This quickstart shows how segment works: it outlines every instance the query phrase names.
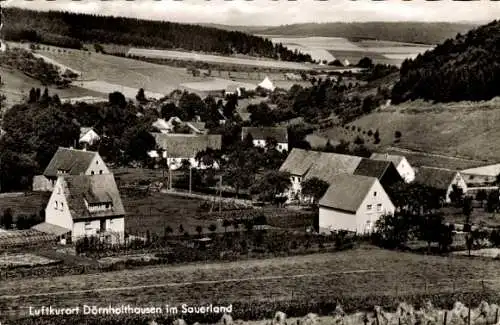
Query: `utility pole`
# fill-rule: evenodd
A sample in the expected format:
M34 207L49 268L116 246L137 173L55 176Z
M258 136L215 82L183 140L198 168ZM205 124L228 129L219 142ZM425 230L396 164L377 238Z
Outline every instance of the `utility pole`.
M169 189L171 192L172 188L172 170L173 169L169 168Z
M191 194L192 190L192 168L190 165L189 170L189 194Z
M221 212L222 198L222 175L220 175L219 178L220 179L219 186L219 213Z

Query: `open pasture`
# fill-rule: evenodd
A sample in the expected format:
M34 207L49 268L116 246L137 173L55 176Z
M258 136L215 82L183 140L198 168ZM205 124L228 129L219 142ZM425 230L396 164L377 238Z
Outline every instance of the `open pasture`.
M122 304L155 304L210 301L224 301L233 302L254 300L258 301L288 299L295 297L309 300L319 296L344 297L360 297L385 295L420 294L428 293L441 294L481 288L484 279L484 288L498 288L500 272L496 261L476 260L472 264L469 258L429 256L389 251L368 247L348 251L300 256L210 264L203 263L177 266L163 266L96 274L65 276L49 279L5 280L0 290L0 304L15 307L20 307L56 304L61 307L78 305L82 303L93 305L105 305L118 301Z
M377 128L380 132L381 146L395 146L416 151L465 158L479 161L500 162L500 148L498 142L490 140L500 138L500 130L496 127L500 118L500 100L497 98L492 100L483 102L467 102L440 104L434 104L421 101L409 102L379 109L372 113L361 117L349 124L367 132L371 129L373 133ZM351 140L342 136L342 128L337 127L322 131L321 135L338 140L342 139ZM403 133L399 143L394 144L394 135L397 130ZM352 133L352 140L358 135ZM366 141L369 137L362 135Z
M71 97L94 96L99 96L101 93L78 87L74 85L67 88L60 89L52 86L47 87L37 80L30 77L17 70L10 69L0 66L0 75L3 83L1 91L7 98L7 107L17 103L27 98L31 88L39 88L41 89L48 88L50 94L57 94L61 99Z
M217 63L252 66L273 68L297 70L310 70L311 66L305 64L299 63L266 59L245 57L245 58L229 56L222 56L205 54L193 52L189 52L168 50L160 50L136 48L131 48L128 52L128 54L140 57L163 58L191 61L199 61Z
M143 88L147 91L154 93L167 94L177 87L180 83L197 81L210 80L210 78L196 77L188 73L186 69L154 64L136 60L91 52L76 50L66 49L62 52L58 51L61 48L43 46L44 49L49 48L50 50L41 50L37 52L48 58L82 72L81 79L84 81L100 81L104 84L120 85L134 89L136 93L139 88ZM95 85L91 84L89 86L92 90L96 89ZM109 89L104 89L102 92L107 93Z

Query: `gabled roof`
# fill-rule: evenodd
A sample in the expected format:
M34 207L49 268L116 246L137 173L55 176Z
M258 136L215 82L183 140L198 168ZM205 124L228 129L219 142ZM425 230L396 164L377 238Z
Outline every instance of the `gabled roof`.
M249 132L254 140L266 140L269 138L273 138L279 143L288 143L288 132L287 128L281 127L242 127L242 139L245 139Z
M384 175L389 168L394 167L393 163L389 161L384 161L369 159L362 159L354 172L355 175L359 175L366 176L375 177L380 180Z
M172 126L171 121L172 121L172 117L168 122L165 120L160 118L151 124L151 125L159 130L170 130ZM173 118L175 118L174 116Z
M158 147L167 151L167 158L194 158L198 152L202 151L208 148L217 149L221 149L221 144L222 140L221 135L204 135L182 134L173 134L151 133L155 139Z
M474 168L463 170L460 172L463 174L479 175L490 176L495 176L495 177L500 174L500 164L494 164L492 165L482 166Z
M88 132L93 131L95 132L92 127L81 127L80 130L80 138L87 134Z
M264 80L257 86L259 86L265 89L272 91L274 91L275 87L271 80L270 80L268 76L266 76Z
M331 178L331 184L326 192L319 202L320 206L356 213L358 209L374 184L379 181L373 177L345 174L340 174Z
M448 189L450 185L458 173L456 170L452 170L448 169L432 167L423 166L418 169L415 178L414 182L424 185L438 189Z
M306 176L307 179L314 177L321 179L329 183L332 183L332 178L339 174L347 173L348 174L353 174L356 169L363 158L356 156L346 155L334 153L328 153L322 152L320 157L316 161L314 165L312 166Z
M388 154L384 153L373 153L370 158L370 159L374 160L389 161L393 163L395 167L399 166L399 165L405 158L404 156Z
M113 174L103 174L101 175L91 175L65 176L59 178L63 186L63 192L67 200L68 207L71 213L73 220L77 220L86 219L94 217L109 217L125 215L125 211ZM112 206L110 210L91 212L87 209L86 201L88 204L97 203L111 203Z
M321 152L315 151L306 150L295 148L293 148L282 165L279 170L281 171L288 172L293 175L303 176L307 173L314 163L318 161L319 157L321 156Z
M54 177L59 176L58 170L62 170L69 175L80 175L85 173L94 158L98 153L93 151L77 150L75 149L59 147L43 173L44 176L50 177Z

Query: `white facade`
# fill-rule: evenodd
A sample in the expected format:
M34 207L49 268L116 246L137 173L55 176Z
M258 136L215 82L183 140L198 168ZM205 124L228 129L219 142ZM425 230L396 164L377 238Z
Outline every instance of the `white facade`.
M65 228L71 231L71 237L73 241L85 236L90 236L106 232L115 234L121 238L123 238L125 230L124 217L110 218L112 217L89 220L74 221L70 211L62 183L63 178L59 178L56 182L48 203L45 210L45 222Z
M267 144L266 140L262 139L254 139L253 141L253 145L256 147L260 147L265 148ZM288 143L277 143L276 149L280 152L284 151L288 151Z
M79 140L79 143L84 143L89 145L93 145L95 143L100 140L100 136L92 129L89 129L86 133L81 136Z
M396 167L396 168L400 175L404 180L407 183L413 182L415 178L415 172L414 170L409 163L406 158L403 157L403 158Z
M446 195L445 201L446 203L450 203L451 202L450 195L452 193L453 189L453 185L455 185L460 188L461 188L464 194L467 192L467 185L463 177L457 172L453 180L449 186L447 190Z
M368 192L358 208L356 212L347 211L336 209L332 207L320 206L319 211L319 229L320 233L328 233L332 231L346 230L358 233L369 233L373 231L375 226L375 222L383 215L394 213L395 208L389 197L380 183L376 181Z
M297 199L301 199L301 189L302 191L301 183L303 178L301 176L293 175L290 178L291 182L291 186L289 187L285 193L288 198L288 202L293 201Z

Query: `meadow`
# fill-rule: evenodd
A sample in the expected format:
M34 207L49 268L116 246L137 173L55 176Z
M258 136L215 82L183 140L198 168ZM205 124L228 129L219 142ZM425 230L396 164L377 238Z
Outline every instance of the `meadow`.
M39 88L41 89L48 88L50 94L57 94L61 99L68 98L88 96L102 96L102 93L79 87L73 85L68 88L59 89L59 88L50 86L48 87L43 85L39 81L28 76L19 71L0 66L0 75L2 79L2 84L1 91L7 98L7 106L13 105L27 98L31 88Z
M422 101L409 102L398 105L381 108L350 123L348 125L358 127L365 132L379 130L381 142L379 147L390 146L430 154L438 154L475 160L493 162L500 161L500 145L495 141L490 140L500 137L500 131L497 127L500 119L500 100L497 98L486 102L466 102L442 104L434 104ZM339 139L353 140L359 134L351 133L347 134L340 126L321 131L321 135L334 139ZM395 131L400 131L402 135L399 142L395 141ZM370 140L368 136L361 134L366 140ZM440 158L436 156L432 158Z
M382 250L370 247L363 247L356 250L260 260L245 260L236 262L153 267L96 274L64 276L50 279L39 278L4 281L0 291L0 306L21 307L54 304L61 306L70 306L85 303L92 305L105 305L109 303L132 304L173 304L185 302L198 303L203 302L224 301L233 303L247 301L279 301L294 298L310 300L320 296L340 299L352 297L388 296L400 296L424 294L447 294L471 290L498 289L500 272L497 261L477 259L472 264L469 258L428 256Z
M144 88L146 92L161 94L168 94L181 83L197 81L210 80L212 78L196 77L188 73L186 69L154 64L131 59L91 52L75 50L50 47L43 45L43 50L37 50L38 53L61 64L82 72L81 79L83 86L95 91L102 87L101 92L106 93L115 88L120 87L127 89L131 88L135 90L134 97L139 88ZM49 47L49 51L45 50Z
M136 48L131 48L127 54L140 57L163 58L192 61L201 61L213 63L219 63L241 65L275 68L297 70L310 70L312 67L305 64L292 62L281 61L266 59L258 59L246 57L243 58L239 57L235 57L212 55L193 52L189 52L168 50L159 50Z

